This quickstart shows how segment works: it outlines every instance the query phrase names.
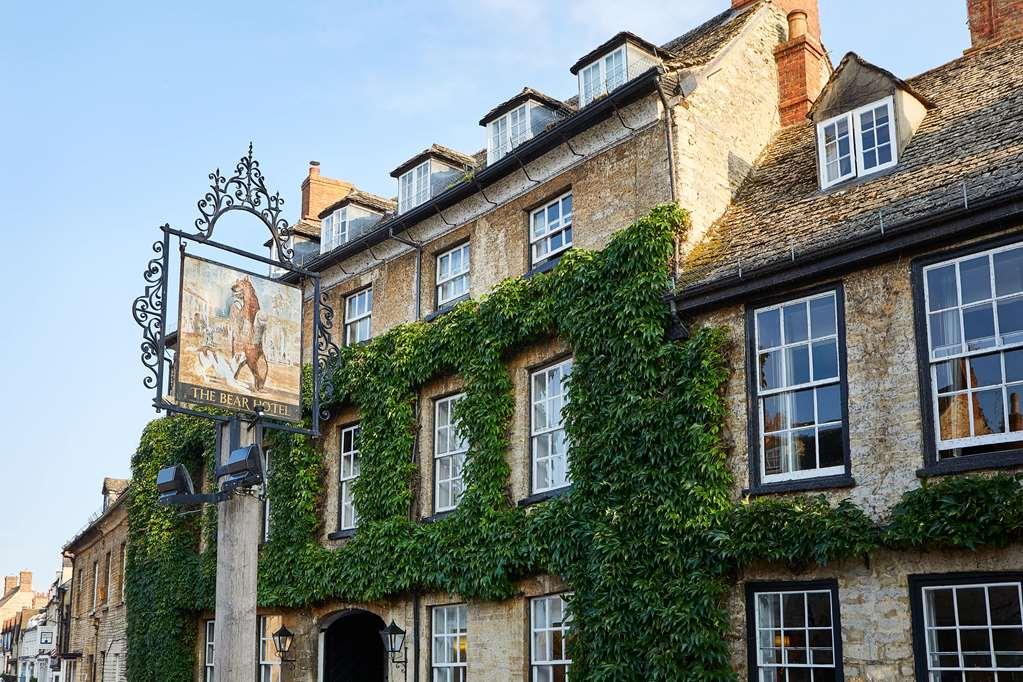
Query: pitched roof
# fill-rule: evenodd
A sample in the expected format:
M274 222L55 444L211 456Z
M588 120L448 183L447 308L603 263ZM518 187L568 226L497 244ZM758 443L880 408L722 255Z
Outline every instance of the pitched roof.
M462 153L450 148L437 144L432 144L429 148L422 151L403 163L391 172L390 176L396 178L425 160L431 157L436 157L457 167L473 168L475 165L475 159L471 156Z
M688 67L704 64L709 61L740 32L762 3L756 2L736 10L728 9L686 33L662 45L661 50L669 53L675 66Z
M672 56L663 54L663 50L655 45L635 34L628 31L621 31L579 58L570 68L570 72L574 75L582 68L621 44L630 43L652 54L664 57Z
M815 112L828 100L832 90L839 86L839 82L845 72L852 64L881 75L891 81L894 86L907 92L912 95L928 108L934 107L933 103L915 89L908 83L887 70L865 60L854 52L848 52L833 71L827 83L811 106L808 116L813 117Z
M483 126L508 111L531 99L539 102L556 111L570 112L576 108L568 106L565 102L549 96L530 87L524 87L521 92L509 99L497 105L481 118L479 124Z
M682 291L715 281L731 279L833 246L872 235L880 237L888 229L964 207L964 200L979 202L1023 188L1023 55L1023 40L973 53L908 80L907 85L933 105L893 169L824 191L818 185L815 132L811 123L793 125L780 131L769 145L723 215L683 261Z
M336 210L350 203L354 203L367 208L384 213L395 210L397 206L396 202L372 193L356 189L352 189L346 196L323 209L318 216L321 219Z

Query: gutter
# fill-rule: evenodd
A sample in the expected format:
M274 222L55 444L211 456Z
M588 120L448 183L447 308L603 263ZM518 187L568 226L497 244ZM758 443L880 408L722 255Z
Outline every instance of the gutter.
M472 182L461 182L413 209L382 222L371 231L337 249L316 257L302 266L306 271L321 272L331 266L389 239L396 233L401 232L474 195L481 189L492 185L529 163L563 144L566 137L577 134L614 115L617 107L631 103L656 90L662 71L661 67L655 65L609 95L588 105L563 120L555 126L516 148L516 153L507 155L495 163L484 168L475 174ZM287 272L279 280L283 282L296 283L302 278L298 273Z
M884 260L906 249L922 249L956 242L991 231L1019 225L1023 220L1023 189L1016 189L998 196L960 208L907 221L885 230L884 234L873 234L833 244L802 256L795 261L785 260L746 272L742 277L734 275L683 290L666 298L675 305L680 314L692 315L722 305L748 299L779 288L796 286L810 279L821 278L847 272L871 263Z

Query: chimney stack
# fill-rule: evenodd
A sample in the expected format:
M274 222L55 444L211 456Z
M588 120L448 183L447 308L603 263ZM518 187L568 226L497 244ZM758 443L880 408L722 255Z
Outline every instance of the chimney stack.
M353 188L352 184L345 181L320 176L320 165L318 161L310 161L308 175L301 185L301 220L319 223L319 213L328 206L347 196Z
M16 590L18 585L18 576L6 576L4 579L4 588L3 592L1 596L5 596Z
M972 51L1008 40L1023 38L1023 0L967 0L968 19L971 35Z
M731 0L732 10L738 10L762 2L773 5L786 15L796 10L801 10L807 13L807 31L817 43L821 44L821 30L818 4L818 0Z
M19 589L22 591L31 591L33 575L31 571L26 571L22 570L19 575Z
M805 121L806 116L830 75L830 62L820 41L819 24L819 14L815 0L773 0L776 5L794 7L787 13L788 29L788 40L774 49L779 78L779 102L780 122L783 127Z

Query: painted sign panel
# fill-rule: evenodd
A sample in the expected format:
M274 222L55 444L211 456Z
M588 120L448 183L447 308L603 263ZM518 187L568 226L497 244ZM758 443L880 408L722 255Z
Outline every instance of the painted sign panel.
M265 277L186 254L182 258L182 269L178 334L176 397L179 401L216 406L233 411L253 413L261 411L268 417L297 422L301 413L302 290Z

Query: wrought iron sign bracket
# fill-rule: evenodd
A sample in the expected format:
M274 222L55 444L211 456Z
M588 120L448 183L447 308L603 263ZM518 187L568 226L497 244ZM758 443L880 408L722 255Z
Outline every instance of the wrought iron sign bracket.
M311 427L305 428L274 420L261 413L250 413L239 418L258 422L266 428L320 437L320 422L331 418L325 406L332 402L336 390L328 377L339 355L339 347L332 341L331 332L335 313L321 289L320 274L295 265L293 248L290 243L292 230L282 213L284 200L278 192L270 193L250 142L247 154L236 164L234 174L227 178L217 169L209 174L210 189L197 204L200 216L194 223L197 232L186 232L165 224L160 227L163 236L152 244L153 255L143 272L144 292L134 300L132 308L133 318L143 331L140 352L145 374L142 381L145 387L154 390L153 406L158 411L196 416L226 422L238 417L212 414L169 401L164 393L174 358L167 346L167 311L170 265L171 236L178 237L180 253L184 254L188 240L298 275L301 279L303 291L311 283L313 308ZM214 228L221 216L234 211L241 211L257 217L270 232L276 260L213 239Z

